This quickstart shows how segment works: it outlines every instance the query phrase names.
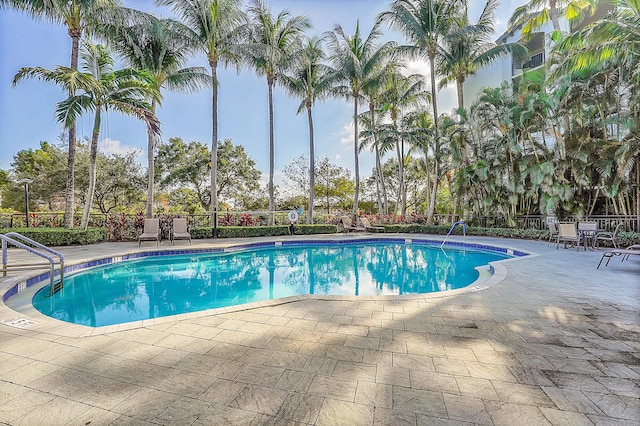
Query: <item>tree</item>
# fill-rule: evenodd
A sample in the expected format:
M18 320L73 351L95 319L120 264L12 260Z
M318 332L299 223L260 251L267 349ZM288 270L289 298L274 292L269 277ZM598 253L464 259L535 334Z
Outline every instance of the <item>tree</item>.
M331 164L328 158L323 158L319 163L317 168L316 183L315 191L319 199L324 201L327 214L330 214L332 209L338 207L344 208L349 205L349 201L353 196L355 188L349 170L335 165Z
M39 67L21 68L14 78L14 85L25 78L38 78L45 81L57 83L75 94L56 105L57 120L66 128L74 124L81 113L87 111L94 111L94 118L89 159L89 179L80 229L86 229L92 205L96 179L96 161L102 114L112 110L137 117L145 122L154 132L158 132L159 121L151 111L151 106L145 99L157 99L159 95L152 87L150 76L144 72L131 69L126 69L114 71L111 53L102 46L87 41L83 43L81 51L82 65L82 73L66 67L58 67L52 71Z
M217 70L220 63L225 66L232 65L239 67L240 59L238 47L244 40L243 30L246 26L246 16L241 10L242 0L197 0L193 1L177 0L156 0L158 4L171 6L180 16L183 22L192 30L200 48L206 55L211 71L212 105L211 172L210 193L214 195L211 204L211 220L213 221L213 213L218 207L217 193L218 117L218 84Z
M428 0L396 0L391 5L390 10L381 14L379 19L387 22L395 29L403 33L410 44L398 48L409 56L426 58L429 64L431 85L431 102L434 121L434 170L436 182L433 186L427 216L427 222L432 225L436 202L438 182L441 176L441 168L439 152L440 148L440 139L436 79L438 72L436 68L437 59L442 47L443 40L459 22L459 10L462 5L462 1Z
M309 197L307 219L308 224L313 223L313 216L315 176L315 160L314 129L312 113L312 108L315 102L325 98L329 93L336 75L334 70L319 62L325 57L322 47L322 39L307 39L302 50L296 56L291 71L282 77L282 85L292 95L301 99L297 114L306 109L309 129L309 168L308 175L310 180L309 185Z
M291 16L288 10L284 10L274 17L262 0L255 0L248 9L248 13L251 19L252 28L251 42L247 45L246 54L246 59L259 76L266 77L268 88L269 127L269 181L268 185L269 197L269 224L274 225L274 210L275 206L274 195L275 149L273 111L273 87L279 77L291 64L294 52L300 45L300 39L304 30L311 27L310 22L306 16Z
M130 25L125 25L121 22L116 22L104 29L103 36L109 40L115 51L122 55L128 65L133 68L147 71L153 79L153 88L159 93L164 89L191 92L207 86L211 84L211 78L202 67L188 67L182 68L195 48L193 39L190 35L188 28L175 20L159 18L140 12L128 17L133 21ZM148 142L147 149L148 177L146 211L146 217L152 217L153 213L154 187L154 158L157 141L157 133L151 128L147 127ZM160 101L153 99L151 103L151 111L155 114Z
M510 29L522 27L521 33L525 36L529 35L551 20L554 32L552 38L557 40L561 30L559 20L560 15L571 21L582 17L585 11L589 11L593 14L597 0L530 0L529 2L515 9L509 21L509 25Z
M97 171L95 191L96 205L101 213L125 212L130 213L140 212L144 205L145 175L139 171L141 166L136 161L136 157L140 152L131 152L123 155L115 154L107 155L99 153L97 159Z
M67 26L68 32L72 42L70 69L77 70L78 64L79 45L85 29L93 30L97 26L109 20L115 8L123 4L118 0L41 0L35 1L13 0L0 0L0 7L8 6L27 13L35 18L62 24ZM65 227L73 228L74 199L75 195L75 166L76 132L75 122L71 122L68 128L68 149L67 176L65 200ZM69 89L69 97L73 97L75 93L72 85Z
M372 85L374 81L379 80L386 70L385 66L390 55L393 44L389 43L379 47L375 41L382 35L378 22L373 26L368 36L363 39L358 21L355 32L352 36L347 35L341 26L335 27L333 31L327 33L330 53L329 59L338 73L337 84L334 88L334 94L353 100L354 149L355 190L352 213L355 219L358 209L358 201L360 188L358 106L363 100L365 88Z

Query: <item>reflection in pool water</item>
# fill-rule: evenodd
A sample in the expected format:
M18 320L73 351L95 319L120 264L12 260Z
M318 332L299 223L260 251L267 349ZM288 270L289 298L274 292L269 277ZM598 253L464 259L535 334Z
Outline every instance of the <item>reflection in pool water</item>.
M460 249L448 249L444 251L430 245L395 243L324 244L281 246L221 253L150 257L94 268L65 278L65 288L50 298L48 286L37 293L33 301L35 308L45 314L64 321L93 326L101 326L229 306L302 294L360 295L389 295L436 292L464 287L477 280L478 273L474 268L492 261L510 257L499 253Z

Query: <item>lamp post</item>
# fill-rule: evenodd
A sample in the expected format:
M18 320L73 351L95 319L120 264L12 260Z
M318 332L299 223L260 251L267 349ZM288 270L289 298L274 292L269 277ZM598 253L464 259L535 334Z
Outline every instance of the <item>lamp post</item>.
M24 185L25 210L26 226L27 227L29 227L29 213L28 192L28 185L33 182L33 180L28 178L24 178L17 181L17 182Z

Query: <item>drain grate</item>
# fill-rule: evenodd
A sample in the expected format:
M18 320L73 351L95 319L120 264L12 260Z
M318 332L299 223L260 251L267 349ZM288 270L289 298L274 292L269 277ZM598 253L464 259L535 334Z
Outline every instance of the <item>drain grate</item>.
M20 318L14 318L3 321L3 324L17 328L26 328L36 324L36 321Z

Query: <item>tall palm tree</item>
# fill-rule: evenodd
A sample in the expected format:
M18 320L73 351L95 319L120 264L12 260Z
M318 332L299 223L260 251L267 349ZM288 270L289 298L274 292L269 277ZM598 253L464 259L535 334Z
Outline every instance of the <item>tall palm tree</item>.
M559 17L561 16L570 21L581 18L585 12L590 12L592 15L595 10L598 0L530 0L529 2L515 9L509 21L509 28L512 29L522 26L521 33L526 36L531 34L549 21L551 21L554 32L553 38L558 41L558 36L561 30L560 26Z
M157 93L153 92L149 75L142 71L130 69L114 70L110 52L100 45L95 45L90 42L84 42L80 51L82 62L82 73L69 68L60 66L51 71L40 67L27 67L20 69L14 78L14 85L26 78L36 78L58 84L70 91L80 92L56 104L56 115L59 122L66 128L75 123L79 115L85 111L94 111L94 122L90 146L89 183L80 229L87 229L89 214L91 210L96 180L96 160L102 113L111 110L135 116L144 121L155 131L159 131L157 118L151 113L151 106L145 99L157 97Z
M290 65L294 53L300 46L300 38L305 30L312 27L309 19L305 16L291 16L288 10L282 11L275 17L262 0L255 0L248 9L248 14L251 20L252 30L251 40L246 47L246 59L258 75L266 77L268 88L269 122L269 181L268 185L269 197L269 224L273 226L275 205L274 196L275 147L274 136L273 101L273 88L276 81Z
M243 30L246 26L246 16L241 9L242 0L195 0L191 1L179 0L155 0L158 4L172 7L186 25L193 31L193 35L198 41L198 46L206 55L211 71L212 101L211 169L211 220L214 221L214 213L217 209L218 201L217 169L218 145L218 87L219 83L217 73L218 65L228 66L233 64L239 70L240 59L238 48L239 44L243 42Z
M440 82L440 87L455 81L458 101L458 108L464 108L464 83L467 77L475 75L479 69L492 63L500 57L508 53L524 57L528 50L519 43L505 43L497 44L491 40L495 31L494 27L495 21L495 11L499 4L499 0L488 0L484 7L482 12L476 24L471 24L466 13L461 17L461 27L447 34L444 40L444 47L439 58L438 65L440 72L444 77Z
M360 185L359 160L359 142L358 109L359 104L363 102L366 88L371 88L375 81L380 81L386 70L386 64L392 52L393 43L388 43L380 47L376 42L381 35L380 22L375 23L367 37L363 39L358 21L353 35L347 35L339 24L333 31L327 33L329 48L331 53L329 59L338 73L337 85L334 89L335 94L353 100L354 146L355 190L353 208L353 216L357 216Z
M169 19L159 18L138 11L133 18L131 25L122 25L116 24L106 30L104 35L110 42L114 50L121 55L130 67L147 71L153 79L153 89L160 93L162 89L191 92L210 85L211 78L203 67L188 67L182 68L195 48L193 39L187 27L176 21ZM152 217L153 213L154 189L154 155L157 142L157 133L149 125L147 129L148 143L147 151L148 167L148 180L146 210L146 217ZM160 101L154 98L151 102L151 111L155 115Z
M442 48L443 41L450 31L459 24L461 14L460 10L464 3L460 0L449 1L445 0L396 0L390 5L390 10L381 14L379 20L388 22L391 27L401 32L410 44L398 48L414 57L426 58L429 64L431 87L431 100L434 123L434 161L435 183L432 188L427 215L427 223L432 224L435 210L438 182L440 178L441 170L439 150L440 150L440 139L436 79L436 75L440 73L436 68L437 60Z
M332 68L319 62L325 57L322 47L322 39L305 39L304 47L296 55L292 69L281 77L281 82L284 88L292 95L302 99L296 114L306 110L307 114L309 131L309 166L310 188L307 220L308 224L313 224L313 217L315 174L315 155L314 130L312 108L316 101L324 99L329 93L336 75Z
M107 21L112 14L114 9L123 3L119 0L33 0L29 1L21 0L0 0L0 8L9 7L25 12L34 18L61 24L66 26L72 42L70 68L75 71L78 67L78 56L80 40L86 30L91 30L102 23ZM74 121L68 128L68 155L64 223L65 227L70 228L74 226L73 219L75 199L75 166L76 144L76 126ZM73 96L75 92L69 91L69 97Z

